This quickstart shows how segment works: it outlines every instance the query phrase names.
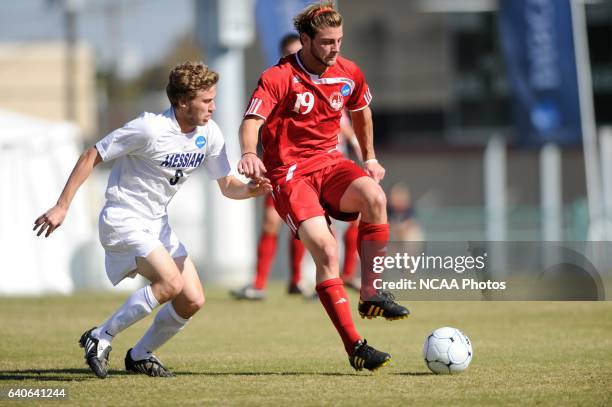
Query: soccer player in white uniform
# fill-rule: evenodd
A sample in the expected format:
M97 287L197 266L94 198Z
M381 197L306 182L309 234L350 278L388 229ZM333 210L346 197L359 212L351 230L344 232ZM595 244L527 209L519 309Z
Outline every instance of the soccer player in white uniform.
M106 194L106 203L99 216L99 237L105 252L106 273L114 286L126 277L139 274L149 280L150 284L138 290L104 323L85 332L79 342L84 349L86 362L97 377L104 378L108 375L108 363L112 340L123 330L150 314L158 305L166 303L157 314L150 328L125 357L125 366L128 371L163 377L173 376L172 372L165 368L153 352L181 330L189 320L204 305L204 294L198 274L186 250L169 225L166 207L180 187L197 168L204 167L210 178L216 179L223 195L233 199L244 199L271 192L270 181L262 177L245 184L231 175L222 134L218 126L211 118L215 105L217 74L201 63L185 62L171 70L166 91L172 107L160 114L146 113L109 134L82 154L75 166L55 206L36 219L34 229L47 237L63 222L70 204L79 187L101 161L115 160L109 178Z

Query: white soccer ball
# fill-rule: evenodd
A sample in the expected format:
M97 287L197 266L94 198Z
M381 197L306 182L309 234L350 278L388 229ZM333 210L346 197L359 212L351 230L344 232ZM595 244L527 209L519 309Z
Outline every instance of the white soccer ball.
M423 357L428 368L433 372L437 374L454 374L459 373L465 370L471 362L473 354L471 340L457 329L449 327L445 327L434 330L425 340L423 351Z

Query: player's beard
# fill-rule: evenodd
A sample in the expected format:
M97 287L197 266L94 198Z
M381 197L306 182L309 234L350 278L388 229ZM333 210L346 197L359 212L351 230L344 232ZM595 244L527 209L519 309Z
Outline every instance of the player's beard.
M313 48L311 48L310 51L311 56L316 59L319 63L326 67L329 67L335 64L336 60L336 58L338 54L337 53L333 60L329 60L327 61L322 57L315 52Z

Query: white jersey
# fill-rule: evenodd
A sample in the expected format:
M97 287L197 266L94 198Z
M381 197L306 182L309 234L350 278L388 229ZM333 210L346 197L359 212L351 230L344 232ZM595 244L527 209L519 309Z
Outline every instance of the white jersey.
M197 127L192 133L186 134L182 133L174 114L174 110L171 108L160 114L145 113L109 134L96 144L96 148L104 161L116 159L111 171L106 192L106 207L118 207L129 211L148 219L158 219L166 215L166 207L177 191L193 171L200 167L205 167L210 178L219 179L230 174L230 166L226 153L224 140L218 125L211 119L206 125Z

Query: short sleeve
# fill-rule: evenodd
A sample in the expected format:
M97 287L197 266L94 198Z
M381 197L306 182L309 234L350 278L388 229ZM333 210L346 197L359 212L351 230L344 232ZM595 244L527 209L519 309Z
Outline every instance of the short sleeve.
M231 167L227 156L225 143L220 129L212 122L210 122L211 128L211 134L209 148L205 163L205 168L208 175L211 179L219 179L229 175L231 171Z
M266 119L281 99L282 90L281 89L280 70L276 67L272 67L263 73L258 82L258 84L252 95L244 116L253 115Z
M353 76L355 87L348 100L346 106L349 111L356 111L361 110L368 106L372 100L372 96L369 87L366 82L365 77L362 71L356 66L353 72Z
M96 148L104 162L109 161L121 156L136 152L146 146L150 138L150 134L143 115L129 122L122 127L110 133L105 137L96 143Z

